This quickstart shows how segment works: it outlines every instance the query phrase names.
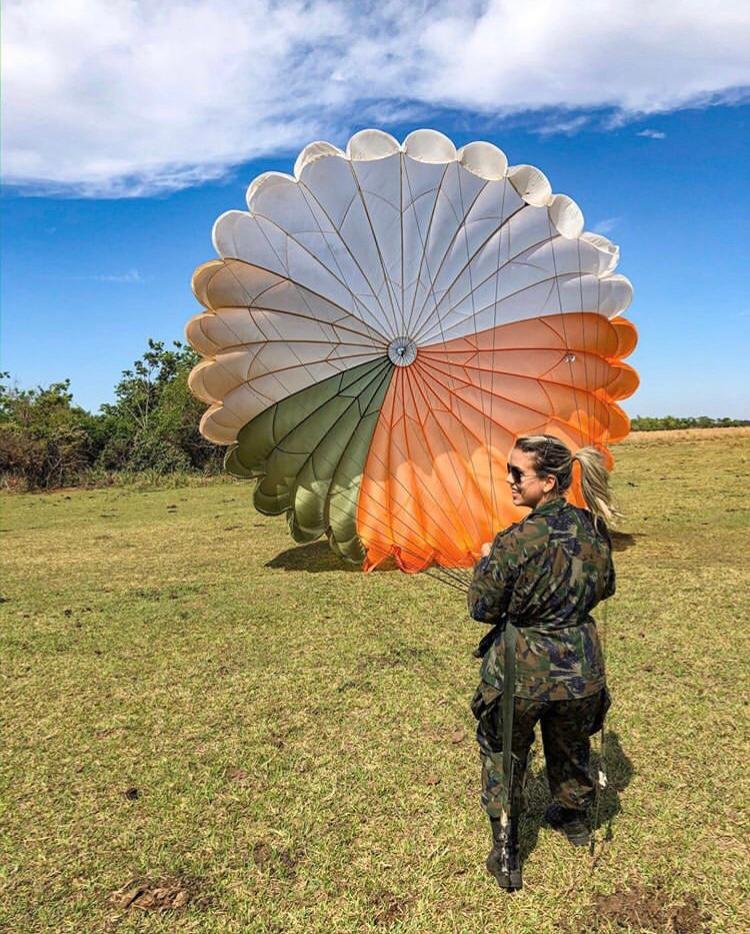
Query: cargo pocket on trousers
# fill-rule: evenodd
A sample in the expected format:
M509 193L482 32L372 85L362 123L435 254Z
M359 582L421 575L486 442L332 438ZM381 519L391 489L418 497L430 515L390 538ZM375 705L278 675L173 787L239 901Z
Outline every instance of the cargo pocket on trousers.
M502 694L500 690L493 686L485 682L480 682L473 696L470 704L473 715L479 721L487 712Z

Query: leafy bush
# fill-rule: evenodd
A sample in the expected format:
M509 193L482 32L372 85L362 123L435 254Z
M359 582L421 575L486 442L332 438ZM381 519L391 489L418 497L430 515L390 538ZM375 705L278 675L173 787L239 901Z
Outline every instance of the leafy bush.
M96 433L93 429L96 418L81 408L72 405L72 395L69 390L70 380L65 380L44 388L21 390L0 381L0 477L6 486L17 486L23 488L42 489L76 483L81 472L93 463L98 453ZM0 379L7 379L8 373L2 373Z
M188 374L199 358L191 349L176 341L170 350L163 343L149 339L146 353L125 372L115 388L115 402L103 405L96 416L73 404L69 380L25 391L0 381L0 483L8 488L41 489L90 481L95 476L106 478L113 471L150 471L160 475L181 471L219 472L224 450L204 440L197 428L205 406L191 395L187 383ZM0 380L9 378L5 372Z
M205 405L194 398L188 389L187 376L200 357L176 340L172 349L167 349L162 342L149 339L147 352L128 370L124 371L115 391L115 403L103 405L101 417L105 441L100 457L100 465L109 470L134 470L153 469L162 473L178 470L201 469L217 470L220 466L223 452L200 436L198 425Z

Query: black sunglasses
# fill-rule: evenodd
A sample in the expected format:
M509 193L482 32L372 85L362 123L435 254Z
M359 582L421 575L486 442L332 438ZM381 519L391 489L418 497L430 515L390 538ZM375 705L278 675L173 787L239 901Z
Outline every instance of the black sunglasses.
M513 483L519 487L527 476L521 469L508 463L506 465L508 473L511 475ZM552 476L550 475L541 475L537 473L532 474L541 480L545 476Z
M508 463L506 465L508 473L510 474L515 485L521 485L525 476L525 474L519 468Z

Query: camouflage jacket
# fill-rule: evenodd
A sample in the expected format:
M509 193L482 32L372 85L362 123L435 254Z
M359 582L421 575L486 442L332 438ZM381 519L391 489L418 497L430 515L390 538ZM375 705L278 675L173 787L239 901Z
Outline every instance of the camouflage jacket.
M502 690L504 661L503 624L509 619L517 629L515 695L540 700L562 700L587 696L605 685L604 663L596 625L589 611L616 590L609 535L603 523L594 524L592 514L559 497L534 509L529 515L496 536L490 554L477 563L467 597L470 615L478 621L495 624L499 633L484 656L481 672L482 680Z

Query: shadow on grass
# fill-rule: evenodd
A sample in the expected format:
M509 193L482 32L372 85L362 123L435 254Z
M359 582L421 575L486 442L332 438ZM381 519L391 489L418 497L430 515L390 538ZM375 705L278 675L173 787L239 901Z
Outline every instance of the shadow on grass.
M286 549L265 564L266 568L279 569L290 571L305 571L311 573L335 571L361 573L361 567L356 564L351 564L338 557L331 549L326 540L319 540L314 542ZM612 531L611 536L613 551L621 552L636 545L638 540L643 535ZM399 571L394 559L388 559L374 569L374 573L395 572Z
M614 531L610 531L610 537L612 544L612 550L615 552L623 552L636 545L638 539L644 536L639 533L631 533Z
M591 815L592 825L597 830L605 826L604 841L613 839L613 819L621 810L619 795L627 787L634 773L633 764L622 748L618 734L607 730L606 737L605 757L607 786L599 796L598 806L593 807ZM540 828L547 826L543 824L544 812L549 802L549 793L546 776L546 772L544 768L529 776L527 790L528 806L522 816L520 832L521 836L521 859L524 863L537 844ZM598 774L600 763L600 756L592 754L591 765L592 776Z
M622 748L618 734L612 731L607 731L605 743L605 773L607 777L607 786L600 795L596 817L596 830L606 825L605 840L613 839L613 830L612 823L613 819L621 810L619 795L629 784L635 771L632 762ZM600 766L600 756L592 756L592 770L595 775L598 771Z
M351 564L338 557L331 549L327 541L318 541L286 549L266 563L265 567L290 571L304 571L312 573L336 571L350 573L362 573L361 566L357 564ZM374 573L391 572L399 570L394 561L388 560L375 569Z

